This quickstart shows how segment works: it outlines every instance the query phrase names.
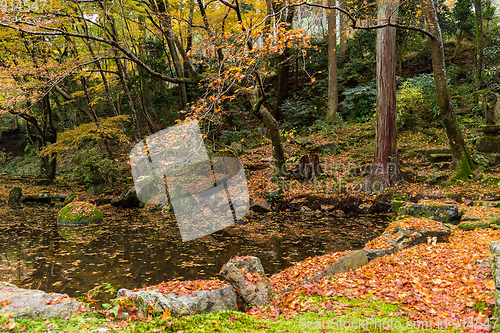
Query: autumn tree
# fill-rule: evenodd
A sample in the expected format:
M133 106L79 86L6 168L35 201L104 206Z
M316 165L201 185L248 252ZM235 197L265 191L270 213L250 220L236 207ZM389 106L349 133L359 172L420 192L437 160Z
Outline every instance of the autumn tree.
M338 96L337 67L337 43L336 10L330 10L328 14L328 75L328 108L326 118L330 120L334 120L337 116L338 108ZM334 7L336 6L336 0L329 0L327 5Z
M390 187L400 181L400 173L397 150L396 98L396 67L397 63L396 50L396 27L388 26L383 28L377 29L376 48L377 97L376 108L376 138L375 155L369 181L372 189ZM399 2L390 0L381 0L378 4L378 11L377 16L378 24L382 25L387 22L397 21L398 10Z
M455 177L459 179L467 179L475 169L471 156L467 149L462 131L458 123L456 115L451 102L451 98L446 76L444 50L442 36L433 1L431 0L421 0L423 10L429 34L427 34L430 40L431 48L432 65L439 106L443 124L446 130L453 159L453 168L456 172Z

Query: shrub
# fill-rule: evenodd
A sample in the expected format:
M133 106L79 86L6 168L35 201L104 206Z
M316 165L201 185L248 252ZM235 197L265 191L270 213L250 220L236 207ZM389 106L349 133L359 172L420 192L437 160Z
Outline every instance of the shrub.
M71 161L74 165L73 172L77 180L82 183L89 183L94 182L96 177L109 181L114 181L120 179L126 169L109 157L103 149L99 148L102 144L102 137L106 138L112 152L120 151L121 146L129 143L127 136L123 133L120 127L120 121L124 121L128 120L128 116L118 116L109 118L100 119L100 124L101 128L99 131L95 123L91 123L83 124L72 130L68 130L58 135L57 142L43 148L40 152L41 157L50 155L53 153L60 155L66 153L70 153Z
M351 120L364 121L368 118L375 113L377 92L376 91L376 84L372 82L372 84L364 86L359 86L354 88L348 89L341 94L346 98L338 105L346 109L344 112L346 120Z
M287 100L281 105L281 110L283 111L286 120L283 125L283 130L287 131L294 128L301 128L311 126L318 117L317 108L306 103L301 101Z
M241 142L248 138L252 133L250 130L246 129L241 129L243 130L235 131L221 131L220 137L219 138L221 142L221 144L226 145L231 145L231 143L236 142L240 143Z
M397 93L397 109L398 123L402 126L412 128L417 125L424 126L434 120L440 115L440 111L438 103L433 76L430 74L422 74L422 75L406 80Z

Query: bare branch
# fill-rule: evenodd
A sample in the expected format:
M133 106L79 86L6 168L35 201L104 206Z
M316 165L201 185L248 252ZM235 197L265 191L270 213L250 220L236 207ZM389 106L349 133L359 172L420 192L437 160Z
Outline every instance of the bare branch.
M28 26L36 26L33 24L25 21L17 20L10 23L0 22L0 26L11 29L31 35L44 36L67 36L89 40L92 40L106 44L116 48L128 57L128 59L145 69L149 74L162 80L173 83L195 83L199 81L183 78L174 78L155 71L142 61L132 52L121 44L116 41L92 35L78 33L68 32L61 29L44 26L42 27L37 27L47 31L28 30L14 24L20 24Z

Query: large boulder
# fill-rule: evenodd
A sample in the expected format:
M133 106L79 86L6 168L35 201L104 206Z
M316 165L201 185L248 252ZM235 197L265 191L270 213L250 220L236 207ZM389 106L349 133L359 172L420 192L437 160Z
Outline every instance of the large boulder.
M79 201L73 201L59 211L57 219L57 225L60 236L68 241L85 242L83 243L90 242L101 234L101 227L100 223L103 219L102 213L93 205L87 202Z
M334 264L330 265L326 268L326 273L329 275L333 275L347 272L351 271L368 264L368 258L362 249L357 251L355 251L340 259Z
M56 317L65 318L85 311L85 305L63 294L54 293L50 294L39 290L31 290L18 288L14 285L0 282L0 301L3 305L0 309L0 314L10 314L14 316L32 318L30 319Z
M312 147L311 151L323 155L334 155L339 154L340 150L336 142L331 142L323 144L313 147Z
M496 316L500 315L500 241L490 243L489 247L491 260L492 274L495 287L495 302L496 306L495 315Z
M219 289L196 291L192 295L186 295L170 293L165 295L160 293L158 289L137 291L132 291L125 289L118 290L118 297L131 297L136 304L140 311L139 316L147 315L147 311L143 306L150 303L157 312L163 312L167 309L173 315L187 315L212 312L216 311L237 310L237 296L233 291L233 287L229 285Z
M241 310L245 310L249 304L260 306L266 305L274 296L275 292L268 279L265 273L259 258L250 256L243 257L236 257L231 259L224 265L219 274L222 277L227 281L232 284L238 296Z
M476 148L479 152L490 153L500 153L500 136L484 136L480 138L479 138L476 143Z
M21 202L23 197L21 188L17 186L11 188L8 193L8 203L10 204L17 203Z
M57 217L57 222L59 226L71 225L85 225L97 223L103 221L103 216L101 212L93 205L87 202L79 201L75 201L70 203L60 210Z
M421 217L431 219L439 222L457 224L460 222L461 215L456 204L431 204L421 203L417 204L413 203L408 203L397 209L397 215L405 215L415 217Z

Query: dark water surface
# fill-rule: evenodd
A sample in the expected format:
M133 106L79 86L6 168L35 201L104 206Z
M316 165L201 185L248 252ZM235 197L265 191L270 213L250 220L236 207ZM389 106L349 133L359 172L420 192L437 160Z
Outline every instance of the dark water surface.
M11 282L19 286L41 289L45 291L66 293L72 297L80 296L97 285L106 282L117 288L133 288L157 284L163 281L177 279L192 280L216 277L223 265L233 256L254 255L261 259L267 274L271 275L305 258L330 252L362 248L364 244L382 233L388 222L387 216L361 216L348 218L329 215L278 213L263 215L251 215L246 225L234 225L216 233L193 241L182 243L175 220L160 212L143 209L121 209L111 208L103 210L104 220L98 236L85 235L80 239L65 240L60 237L56 224L57 209L47 206L22 206L14 209L5 205L0 208L0 280Z

